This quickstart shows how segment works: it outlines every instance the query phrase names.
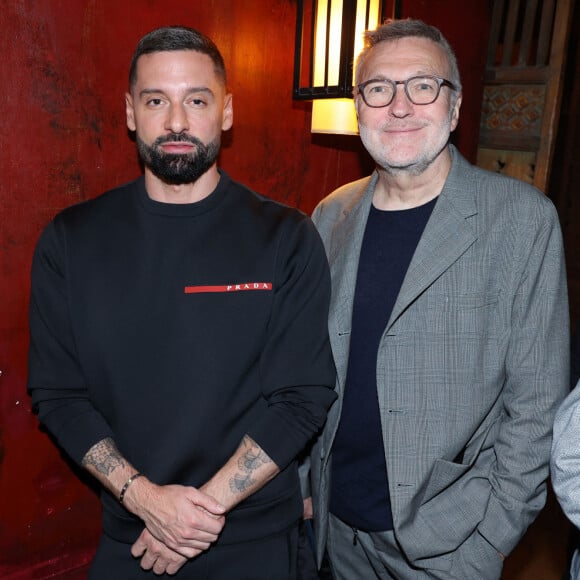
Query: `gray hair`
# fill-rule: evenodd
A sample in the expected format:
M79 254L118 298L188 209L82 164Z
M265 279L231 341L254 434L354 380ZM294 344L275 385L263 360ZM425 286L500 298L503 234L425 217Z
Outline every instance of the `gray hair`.
M415 37L428 39L439 45L446 54L450 72L449 79L457 89L457 95L461 94L461 80L456 56L449 43L438 29L419 20L409 18L400 20L389 20L374 30L369 30L364 33L364 48L356 58L355 67L355 84L359 83L362 66L371 51L378 43L398 40L404 38Z

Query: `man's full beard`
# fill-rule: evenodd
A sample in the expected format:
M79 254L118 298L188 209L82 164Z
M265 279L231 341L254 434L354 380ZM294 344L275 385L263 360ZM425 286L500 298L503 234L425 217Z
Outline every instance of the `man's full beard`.
M208 170L215 162L218 156L220 147L220 141L219 137L206 145L197 138L187 134L169 134L157 138L151 146L148 145L137 136L136 141L139 155L144 164L151 170L153 174L166 183L173 185L180 185L194 182ZM161 145L167 142L186 142L194 145L195 149L192 153L176 154L163 152Z

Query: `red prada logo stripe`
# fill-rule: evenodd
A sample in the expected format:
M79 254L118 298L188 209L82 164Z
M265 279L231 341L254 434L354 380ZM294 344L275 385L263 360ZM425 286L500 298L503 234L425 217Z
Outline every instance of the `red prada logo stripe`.
M203 293L223 293L245 291L272 291L272 283L268 282L251 282L247 283L210 286L186 286L184 289L184 293L188 294Z

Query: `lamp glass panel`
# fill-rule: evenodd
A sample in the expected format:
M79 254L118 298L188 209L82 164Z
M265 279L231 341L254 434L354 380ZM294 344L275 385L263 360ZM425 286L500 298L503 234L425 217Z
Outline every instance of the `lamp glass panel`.
M354 44L354 58L359 54L363 47L363 34L366 29L372 30L378 26L380 13L380 0L358 0L356 8L356 18ZM367 6L369 15L368 26L366 22Z
M354 135L358 135L358 125L353 100L349 98L341 99L318 99L313 101L311 128L311 133Z
M325 73L326 65L328 68L328 85L337 85L339 82L342 21L343 0L318 0L316 10L315 52L313 76L314 86L325 86ZM326 41L327 29L329 33L328 55L326 49ZM330 1L330 20L327 22L329 3Z
M314 99L313 103L311 129L312 133L358 134L358 127L353 99ZM350 57L352 63L363 47L364 43L363 33L367 29L374 29L380 24L381 0L357 0L355 21L354 54ZM342 13L342 1L339 2L332 2L331 13L330 56L334 58L331 66L329 62L329 84L338 83L338 79L340 48L340 33L334 33L337 37L336 44L333 38L333 31L337 30L333 17L342 24L342 15L334 16L336 8L339 4ZM323 60L325 49L326 19L329 0L319 0L317 4L317 22L316 45L322 44ZM324 59L319 65L316 58L314 73L314 86L324 86ZM324 21L323 34L319 36L318 21ZM368 7L368 25L366 20L367 16L367 5ZM336 75L331 71L336 70Z

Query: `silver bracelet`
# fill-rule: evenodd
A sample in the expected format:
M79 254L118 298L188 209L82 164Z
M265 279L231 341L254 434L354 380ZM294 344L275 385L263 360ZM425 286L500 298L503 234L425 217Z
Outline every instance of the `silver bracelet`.
M119 503L123 504L125 494L130 485L132 484L134 480L143 475L142 473L138 472L137 472L126 481L126 482L123 486L120 492L118 500L119 500Z

